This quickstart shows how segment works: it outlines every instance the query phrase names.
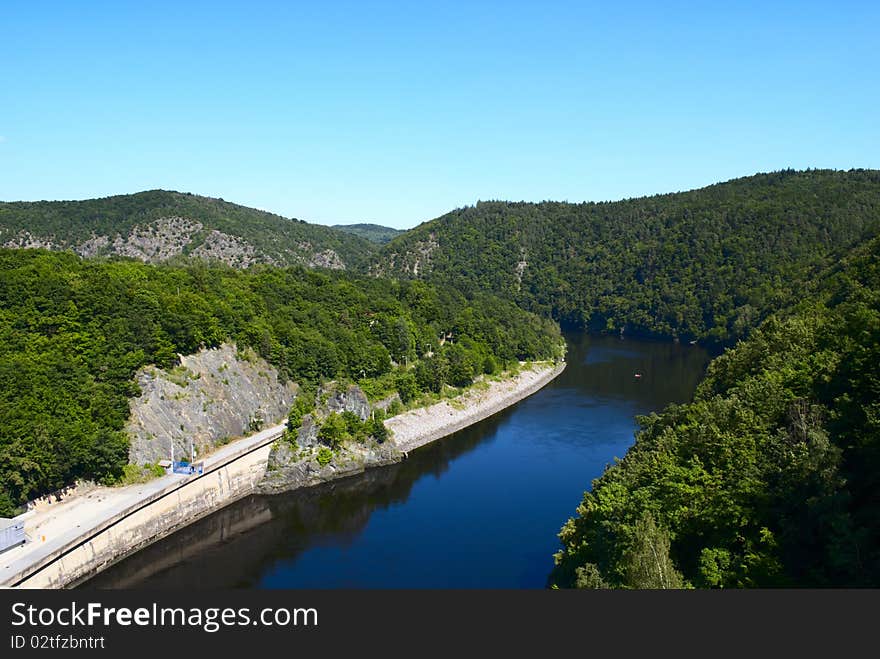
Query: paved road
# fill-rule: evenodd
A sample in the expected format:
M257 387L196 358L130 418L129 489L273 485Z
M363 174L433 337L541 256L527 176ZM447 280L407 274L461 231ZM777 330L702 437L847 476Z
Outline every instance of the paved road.
M198 477L180 474L170 474L146 483L122 487L99 487L80 494L66 497L61 501L53 503L38 511L28 513L25 520L25 532L29 542L16 548L0 553L0 586L10 586L22 572L89 535L118 515L128 510L135 509L163 491L172 491L185 482ZM227 444L204 458L205 471L228 462L232 458L274 441L284 429L284 423L266 429L255 434Z

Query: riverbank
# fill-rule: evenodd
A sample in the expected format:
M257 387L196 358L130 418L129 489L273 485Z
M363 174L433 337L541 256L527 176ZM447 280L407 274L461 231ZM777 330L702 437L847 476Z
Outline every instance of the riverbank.
M443 401L430 406L408 411L391 418L385 422L386 427L392 431L395 444L401 451L409 452L467 427L497 413L539 390L565 370L566 362L561 362L555 365L548 363L535 364L512 377L488 382L486 388L477 386L450 401Z
M390 438L381 444L371 441L364 443L350 443L335 451L331 460L326 463L319 462L314 447L305 456L299 448L284 442L277 442L269 458L266 475L256 488L260 494L274 494L291 491L361 474L370 469L399 462L413 450L459 431L505 409L542 388L564 370L565 363L538 362L520 365L520 371L488 379L482 378L453 398L407 411L385 420L384 424L390 432Z
M271 445L283 432L285 425L278 425L224 446L203 461L205 466L203 475L170 474L147 482L121 487L91 486L57 500L45 499L38 508L24 514L27 543L0 554L0 587L57 588L68 586L174 531L250 493L263 476Z
M80 582L124 557L197 520L247 495L260 490L265 480L271 444L281 435L285 426L279 425L229 444L205 459L205 473L201 476L169 475L148 483L118 488L99 487L48 505L28 516L25 525L28 543L4 553L0 559L0 585L43 588L60 588ZM486 418L530 395L552 380L564 369L565 364L534 364L512 377L481 383L454 399L398 415L384 422L393 432L394 453L374 465L367 463L357 468L323 469L306 483L292 483L288 490L344 477L370 467L401 459L406 453Z

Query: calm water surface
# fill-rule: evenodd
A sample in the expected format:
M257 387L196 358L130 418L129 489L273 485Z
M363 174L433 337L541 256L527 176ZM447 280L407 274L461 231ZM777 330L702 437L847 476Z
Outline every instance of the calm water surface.
M317 488L273 496L250 496L174 534L110 568L84 586L107 588L239 587L244 588L544 588L558 542L556 535L595 478L633 443L636 415L659 410L668 403L689 401L709 359L702 348L675 344L570 334L567 369L553 383L510 409L412 453L405 462Z

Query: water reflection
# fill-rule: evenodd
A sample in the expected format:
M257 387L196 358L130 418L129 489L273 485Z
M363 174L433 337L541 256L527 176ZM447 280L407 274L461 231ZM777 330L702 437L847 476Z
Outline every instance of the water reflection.
M294 492L269 496L252 495L176 532L168 538L150 546L93 578L85 586L91 588L127 588L145 585L151 588L196 588L203 587L232 588L253 586L265 568L279 559L290 559L309 547L350 546L375 511L406 502L414 484L422 477L441 478L454 460L487 440L512 412L506 411L481 423L479 428L471 427L457 433L453 441L438 442L411 453L407 461L367 471L363 474Z
M268 497L252 495L182 530L115 565L86 584L90 588L246 587L251 588L371 587L543 587L557 544L555 536L562 522L572 514L584 490L616 456L621 458L632 441L636 415L689 399L708 361L707 353L696 347L569 334L569 367L553 383L516 406L445 439L411 453L407 461L319 487Z

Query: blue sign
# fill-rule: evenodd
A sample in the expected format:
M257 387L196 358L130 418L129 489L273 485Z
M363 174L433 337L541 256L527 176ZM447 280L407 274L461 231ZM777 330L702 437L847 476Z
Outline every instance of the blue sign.
M204 466L202 462L197 463L181 462L173 462L173 472L179 474L202 475L204 470Z

